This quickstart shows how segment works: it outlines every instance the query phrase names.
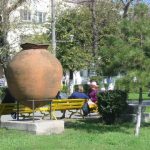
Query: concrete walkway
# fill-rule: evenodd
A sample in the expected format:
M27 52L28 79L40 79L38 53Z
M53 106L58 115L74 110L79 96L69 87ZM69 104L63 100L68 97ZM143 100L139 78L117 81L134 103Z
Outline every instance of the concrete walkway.
M2 121L6 121L15 120L10 116L12 115L2 115L1 120ZM90 113L89 115L84 118L99 118L100 117L98 113ZM61 111L56 111L56 115L58 118L58 120L65 120L63 119L59 119L62 115ZM41 119L42 117L42 115L38 112L36 112L35 115L35 119ZM79 118L83 119L82 118L80 115L76 114L74 115L70 118L75 119L81 119ZM65 119L68 119L70 114L70 112L66 111ZM50 116L47 116L43 119L48 120L50 119ZM22 119L21 117L20 119ZM32 117L32 114L31 115Z

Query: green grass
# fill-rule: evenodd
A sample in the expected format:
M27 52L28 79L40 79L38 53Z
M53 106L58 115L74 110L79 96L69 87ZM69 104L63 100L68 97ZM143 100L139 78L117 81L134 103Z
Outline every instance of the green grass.
M139 98L139 93L129 93L128 98L130 100L138 100ZM148 97L148 92L143 92L142 96L143 100L150 100L150 97Z
M149 150L150 148L150 124L143 124L140 131L140 136L135 138L134 133L134 124L125 123L127 124L105 125L101 123L100 123L98 119L92 120L67 120L65 124L65 130L63 134L46 136L38 136L34 135L24 132L12 130L2 129L0 129L0 150Z
M147 106L145 112L146 113L150 113L150 106Z

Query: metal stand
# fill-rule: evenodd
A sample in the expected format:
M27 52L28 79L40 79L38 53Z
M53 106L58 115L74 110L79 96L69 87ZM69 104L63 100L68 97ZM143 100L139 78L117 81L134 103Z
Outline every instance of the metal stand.
M32 104L33 116L32 120L33 118L33 123L35 121L34 117L35 111L35 104L33 99Z
M27 101L32 101L32 106L33 114L32 119L34 123L35 121L35 117L34 119L35 115L35 102L38 101L49 101L49 106L50 104L49 108L50 106L50 121L52 118L52 99L48 99L40 100L36 100L32 99L34 100L29 100Z
M19 121L19 101L17 101L17 115L16 113L17 117L17 121Z
M50 102L50 121L52 118L52 99Z

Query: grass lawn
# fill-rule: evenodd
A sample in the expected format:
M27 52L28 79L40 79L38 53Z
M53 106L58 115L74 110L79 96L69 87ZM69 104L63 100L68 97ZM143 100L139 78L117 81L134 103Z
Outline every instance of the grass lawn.
M0 150L149 150L150 148L150 125L149 123L145 124L143 124L141 129L140 132L140 136L135 138L134 133L134 124L125 123L127 124L105 125L101 123L100 123L98 119L87 120L83 119L85 120L66 120L65 123L65 130L63 134L46 136L38 136L34 135L24 132L12 130L2 129L0 129Z
M129 93L128 98L130 100L138 100L139 98L139 93ZM150 100L150 97L148 97L148 92L143 92L142 96L143 100Z

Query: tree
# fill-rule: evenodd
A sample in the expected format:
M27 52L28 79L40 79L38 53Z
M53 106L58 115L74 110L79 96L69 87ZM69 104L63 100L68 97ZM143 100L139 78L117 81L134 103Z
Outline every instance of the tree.
M126 77L130 79L131 82L133 79L133 77L137 77L138 81L143 87L148 85L150 78L148 74L149 74L150 70L150 59L149 54L150 50L148 44L149 46L150 36L150 32L148 28L149 24L150 26L149 15L149 9L147 5L145 4L139 4L134 6L132 17L131 15L128 19L126 19L122 20L121 25L122 40L123 40L125 45L121 47L123 48L121 49L125 49L127 50L126 55L123 56L127 58L126 59L122 59L122 63L124 61L124 70L127 76ZM126 48L127 46L128 48L128 49Z
M97 46L96 55L92 58L95 59L94 64L89 63L95 67L93 68L97 71L97 75L108 76L112 76L117 75L120 73L133 77L135 75L142 76L146 75L149 70L148 64L149 62L149 32L148 25L149 27L148 10L149 10L146 5L142 4L134 5L131 9L128 5L128 12L133 12L129 15L125 15L127 16L122 18L120 14L121 7L119 3L113 1L108 3L104 1L98 1L95 10L95 21L97 33ZM56 29L57 27L57 39L63 41L68 41L69 34L73 34L76 40L72 43L68 42L67 43L63 42L58 43L58 52L57 56L61 61L65 68L71 67L78 70L82 68L78 66L79 59L76 59L73 66L71 61L74 60L76 55L70 50L73 50L77 53L82 49L89 53L93 57L93 50L92 52L93 44L93 34L91 25L92 19L91 12L87 5L79 6L72 10L69 9L63 12L61 16L57 18ZM136 2L134 1L130 1L130 6L132 2Z
M1 0L0 5L0 21L1 25L0 26L0 42L1 40L0 49L0 53L1 55L0 62L3 66L4 70L6 67L7 58L9 57L9 45L7 40L7 36L10 26L9 16L11 13L13 11L19 6L23 3L27 1L25 0L17 0L13 2L11 2L8 0Z
M90 50L91 36L88 25L90 24L86 23L90 21L87 19L88 15L84 13L85 12L80 10L82 9L71 9L73 10L68 9L70 10L66 10L62 13L64 14L60 16L59 15L56 21L57 44L57 58L61 61L62 67L63 65L64 70L69 70L73 71L82 69L86 67L90 63L91 59L89 52ZM69 36L72 35L74 36L74 40L72 41L70 41ZM87 46L88 44L89 46L89 47Z
M122 2L123 6L123 18L125 18L129 15L127 14L131 4L134 0L119 0Z

